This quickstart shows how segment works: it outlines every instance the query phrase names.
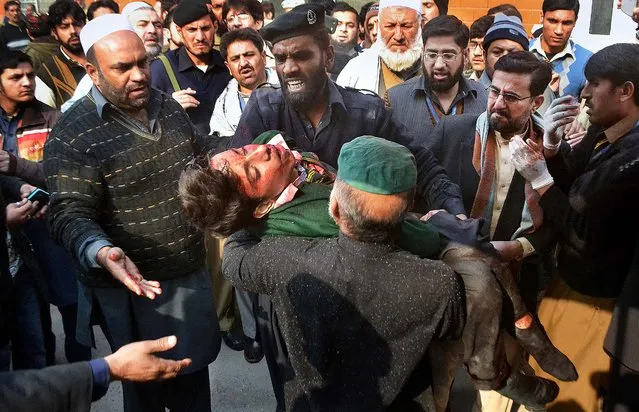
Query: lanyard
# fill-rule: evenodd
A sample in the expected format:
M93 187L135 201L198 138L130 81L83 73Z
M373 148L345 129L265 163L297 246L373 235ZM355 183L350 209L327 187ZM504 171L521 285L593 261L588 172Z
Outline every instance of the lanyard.
M426 95L426 101L432 123L435 127L438 124L442 117L446 115L445 113L439 111L434 105L430 97ZM460 109L460 115L463 108L463 101L453 106L451 110L450 115L456 115L458 111L458 106Z

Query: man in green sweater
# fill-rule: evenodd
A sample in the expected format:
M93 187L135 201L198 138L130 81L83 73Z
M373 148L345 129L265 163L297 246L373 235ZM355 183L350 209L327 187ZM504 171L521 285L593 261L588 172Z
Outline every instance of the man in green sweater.
M238 230L249 227L258 236L336 237L339 229L328 213L328 203L336 172L311 153L300 153L289 149L285 140L276 130L261 134L254 140L254 144L216 154L210 158L200 158L180 176L179 190L183 213L190 222L202 229L211 230L221 236L228 236ZM575 372L571 362L548 341L538 323L533 320L522 301L510 271L500 265L498 260L458 243L464 243L485 252L495 254L491 244L477 238L481 222L477 220L460 220L451 215L434 211L419 219L407 217L395 239L398 246L423 258L440 258L462 276L466 287L468 318L463 340L467 342L464 357L466 365L478 388L494 389L522 404L530 406L540 406L556 397L556 385L550 381L524 376L510 369L501 350L501 317L502 287L506 290L513 305L516 320L527 317L531 320L524 327L518 322L515 334L527 351L544 364L544 369L560 378ZM353 166L365 167L365 159L349 159ZM442 387L449 388L445 378Z

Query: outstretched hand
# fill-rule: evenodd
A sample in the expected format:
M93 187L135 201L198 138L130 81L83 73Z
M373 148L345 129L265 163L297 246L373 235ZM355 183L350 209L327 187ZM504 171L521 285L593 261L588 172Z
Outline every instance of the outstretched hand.
M108 246L100 249L97 255L97 261L103 268L110 272L112 276L124 284L130 290L138 296L144 296L153 300L155 296L162 293L159 282L145 280L140 273L136 265L129 259L121 248Z
M149 340L131 343L122 347L114 353L104 358L109 368L110 375L113 380L121 380L139 382L144 382L156 380L163 380L173 378L180 372L192 364L191 359L173 360L163 359L153 355L152 353L163 352L173 348L177 343L177 338L174 336L168 336L153 341Z

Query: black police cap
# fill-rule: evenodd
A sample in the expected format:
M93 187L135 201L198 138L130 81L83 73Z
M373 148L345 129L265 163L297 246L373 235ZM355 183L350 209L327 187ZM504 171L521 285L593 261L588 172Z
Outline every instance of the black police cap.
M273 44L283 40L312 33L325 28L325 8L319 4L303 4L292 9L292 10L277 17L268 25L260 30L260 32L265 40Z

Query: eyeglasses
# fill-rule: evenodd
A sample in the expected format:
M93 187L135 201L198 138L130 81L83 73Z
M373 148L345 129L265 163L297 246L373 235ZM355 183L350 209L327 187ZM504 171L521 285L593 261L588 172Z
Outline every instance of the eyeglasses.
M504 101L507 105L513 105L523 100L533 98L534 96L521 97L513 93L504 92L490 85L487 89L488 93L488 97L492 99L497 100L499 96L503 96L502 97Z
M477 47L478 48L482 51L483 51L483 46L482 41L470 41L469 43L469 47L470 51L474 51Z
M237 20L240 21L245 22L249 20L251 16L247 13L243 13L239 14L231 15L226 18L226 22L232 24Z
M441 53L437 52L425 52L424 55L424 59L428 61L432 61L432 62L436 61L438 57L442 57L443 61L447 63L451 63L455 61L459 55L458 53L452 52L445 52Z

